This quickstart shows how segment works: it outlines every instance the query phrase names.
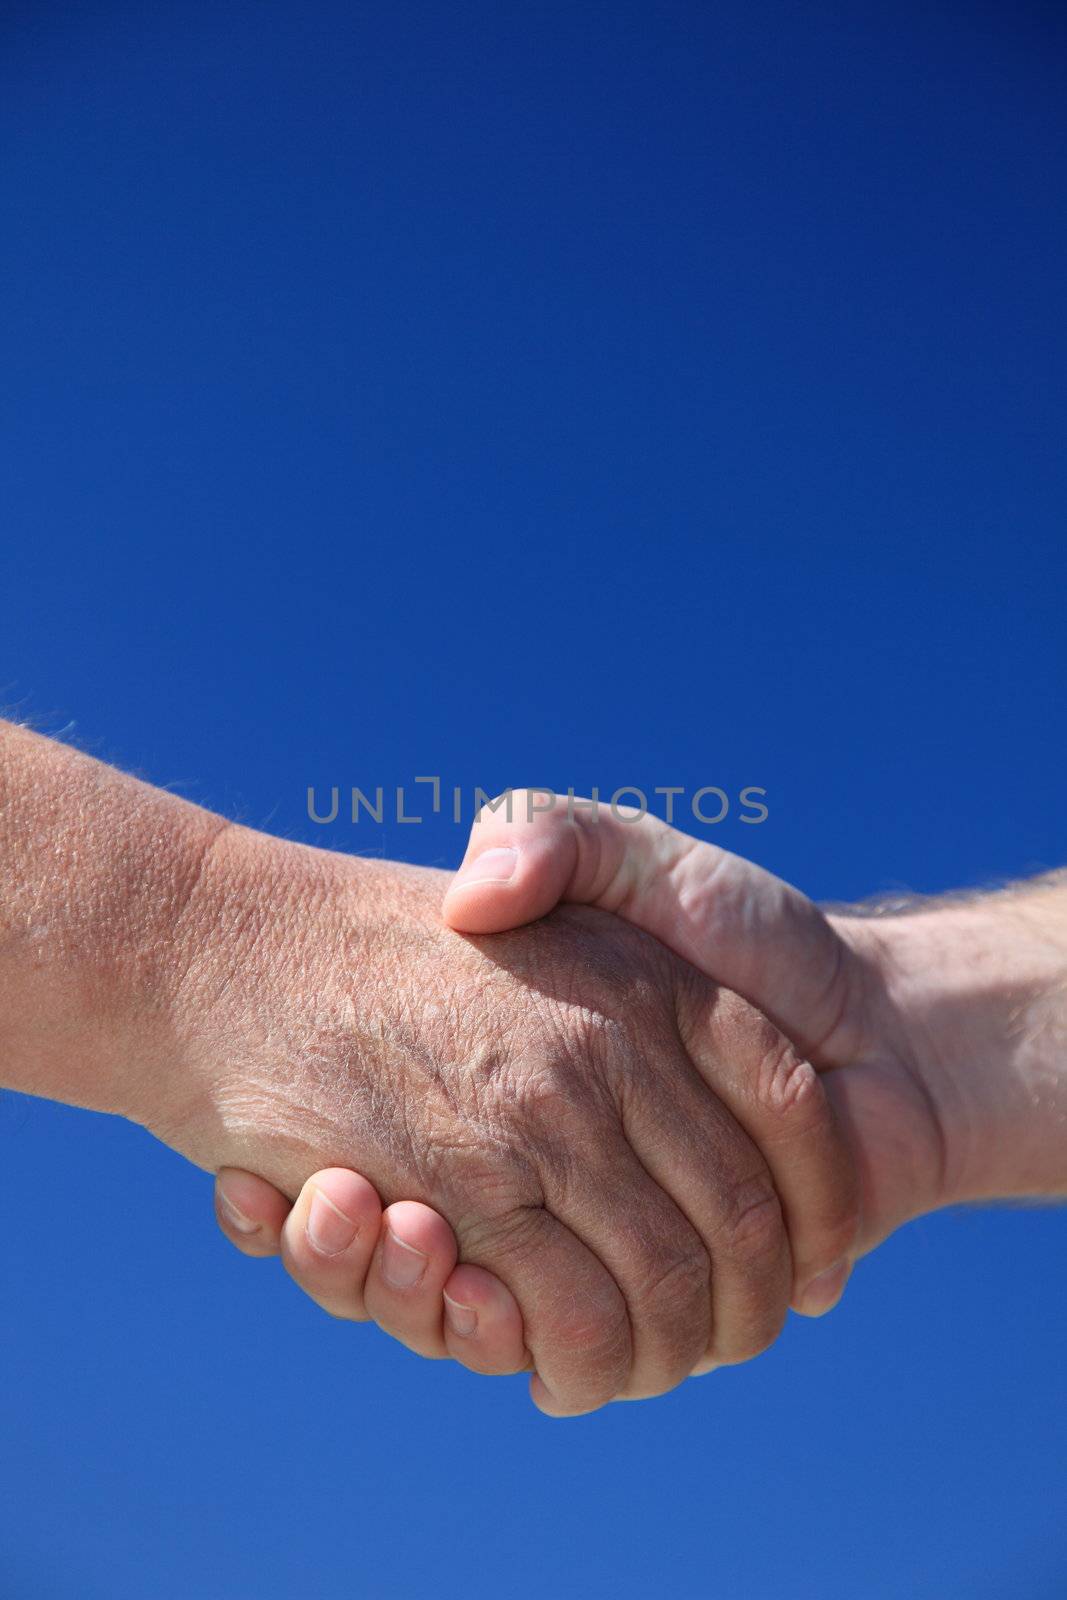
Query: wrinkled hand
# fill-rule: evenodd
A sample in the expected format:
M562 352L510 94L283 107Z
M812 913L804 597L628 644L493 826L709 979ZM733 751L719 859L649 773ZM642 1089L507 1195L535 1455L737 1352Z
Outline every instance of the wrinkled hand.
M455 1228L462 1257L497 1274L518 1298L535 1367L534 1397L546 1411L583 1412L616 1396L658 1393L683 1379L707 1354L724 1363L757 1354L777 1335L793 1290L850 1252L857 1219L852 1169L816 1074L780 1034L744 1001L710 984L654 940L598 910L569 907L531 928L490 939L469 939L441 926L438 910L446 875L361 862L231 828L219 838L189 900L180 934L189 958L172 1007L181 1088L143 1118L154 1132L206 1168L241 1167L257 1172L293 1199L310 1173L329 1165L359 1168L388 1200L405 1197L437 1207Z
M861 1224L855 1254L870 1250L906 1221L962 1197L948 1164L945 1102L953 1097L928 1039L915 1025L887 935L895 924L856 914L827 915L804 894L748 860L677 831L653 816L557 800L552 806L540 791L516 791L507 810L486 809L473 828L464 861L445 894L444 915L450 926L478 934L518 928L562 903L601 907L652 934L704 973L744 995L782 1028L816 1067L849 1143L861 1182Z

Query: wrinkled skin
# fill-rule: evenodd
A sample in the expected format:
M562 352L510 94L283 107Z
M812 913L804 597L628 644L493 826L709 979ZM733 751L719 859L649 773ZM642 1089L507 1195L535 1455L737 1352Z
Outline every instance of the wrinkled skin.
M438 918L445 874L345 858L231 827L213 841L188 896L174 938L185 954L168 1008L176 1069L166 1090L138 1113L154 1133L206 1168L241 1167L257 1172L292 1198L310 1173L330 1164L358 1168L388 1199L418 1198L442 1211L456 1231L463 1258L496 1272L519 1300L537 1373L534 1395L547 1411L582 1412L618 1395L656 1394L682 1380L703 1357L740 1361L767 1347L781 1327L797 1271L808 1277L849 1252L857 1227L855 1179L817 1076L770 1023L738 997L716 987L650 937L597 909L565 907L533 927L483 940L453 933Z

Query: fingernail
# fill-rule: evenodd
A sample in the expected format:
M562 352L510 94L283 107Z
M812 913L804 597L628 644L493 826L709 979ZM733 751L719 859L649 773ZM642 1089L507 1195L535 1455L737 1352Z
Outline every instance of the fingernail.
M445 1292L443 1296L445 1304L445 1318L451 1330L462 1337L470 1337L476 1332L478 1319L476 1309L455 1301Z
M418 1284L425 1271L428 1259L425 1254L398 1238L390 1227L386 1232L382 1255L382 1276L391 1287L404 1290L412 1288Z
M851 1270L851 1264L846 1260L842 1260L820 1274L808 1283L798 1297L797 1309L803 1314L809 1316L819 1316L830 1310L841 1296Z
M324 1193L317 1189L313 1193L306 1225L306 1235L311 1245L319 1254L330 1256L340 1254L352 1244L358 1232L358 1224L341 1211Z
M242 1213L220 1189L217 1194L217 1202L219 1207L226 1219L235 1230L243 1234L250 1235L259 1231L260 1224L252 1220Z
M472 861L465 863L457 874L457 880L465 886L483 882L505 882L511 879L516 869L519 849L512 847L495 847L485 851Z

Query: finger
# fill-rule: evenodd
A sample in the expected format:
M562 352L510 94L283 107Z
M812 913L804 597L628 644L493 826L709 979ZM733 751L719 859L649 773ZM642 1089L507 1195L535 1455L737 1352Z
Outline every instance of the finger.
M268 1257L278 1254L283 1225L291 1207L291 1201L272 1185L253 1174L239 1169L221 1168L216 1176L214 1198L216 1219L224 1235L244 1254L253 1257Z
M530 1367L530 1356L525 1346L522 1314L514 1297L504 1284L492 1274L477 1266L461 1264L451 1273L444 1286L444 1338L448 1353L458 1362L473 1372L488 1375L515 1374Z
M377 1191L363 1176L345 1169L333 1168L320 1171L306 1182L282 1230L281 1253L287 1271L297 1285L331 1315L349 1320L366 1321L363 1288L380 1229L381 1207Z
M383 1213L381 1230L366 1279L365 1302L368 1315L386 1332L417 1353L433 1360L449 1355L443 1332L443 1288L456 1263L457 1251L454 1233L443 1217L421 1202L399 1201Z
M717 1369L718 1364L713 1357L705 1357L702 1361L698 1362L689 1376L696 1377L705 1375Z
M710 1262L711 1310L709 1337L687 1365L687 1376L703 1358L728 1365L748 1360L764 1351L780 1333L789 1303L792 1275L789 1244L772 1175L756 1146L700 1078L690 1063L670 1063L669 1076L652 1063L643 1081L635 1082L623 1105L625 1131L646 1169L666 1190L698 1236Z
M771 1023L737 995L701 986L694 996L682 998L678 1011L687 1052L706 1083L762 1153L781 1203L792 1254L793 1276L791 1298L795 1309L816 1316L830 1309L843 1292L859 1228L859 1189L851 1152L818 1073Z
M598 1139L573 1137L573 1152L565 1165L546 1162L542 1174L547 1206L587 1244L614 1279L626 1303L632 1338L632 1364L621 1392L647 1397L662 1394L684 1381L709 1346L712 1331L711 1262L699 1234L619 1132L618 1142L606 1146L602 1131Z
M609 1402L627 1382L631 1364L631 1335L626 1306L616 1282L597 1258L567 1227L541 1205L521 1206L500 1217L457 1225L463 1258L487 1269L507 1287L522 1310L526 1342L536 1372L530 1384L531 1399L545 1414L559 1417L585 1414Z
M483 811L473 829L464 863L446 896L443 915L454 927L502 929L546 912L561 899L597 905L639 925L718 981L750 999L802 1043L799 1054L748 1008L735 1028L739 1043L734 1061L705 1045L712 1032L690 1027L685 1040L705 1077L767 1157L781 1198L794 1257L793 1305L807 1314L820 1315L840 1298L859 1227L857 1187L851 1155L822 1083L803 1053L824 1048L843 1007L842 986L850 982L847 951L817 908L801 894L751 863L680 833L651 816L559 800L538 791L515 791L508 810ZM512 879L504 883L481 877L482 861L491 861L503 849L513 857ZM745 1045L746 1031L762 1043L755 1053ZM705 1006L699 1020L718 1021ZM832 1050L820 1059L837 1064Z
M750 861L683 834L656 817L628 808L552 796L549 791L517 790L482 811L473 826L463 862L446 893L441 912L447 924L460 932L483 933L512 929L546 914L561 901L592 905L615 913L651 934L716 981L743 995L795 1040L803 1055L821 1060L820 1051L841 1015L847 985L856 982L853 959L819 909L803 894Z

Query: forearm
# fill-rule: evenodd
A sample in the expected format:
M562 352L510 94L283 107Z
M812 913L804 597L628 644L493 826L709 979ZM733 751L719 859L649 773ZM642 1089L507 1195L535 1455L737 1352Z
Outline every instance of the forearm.
M936 1110L943 1137L944 1203L1028 1196L1067 1197L1067 873L1060 873L1009 889L863 920L859 941L875 948L887 994L907 1027L914 1062ZM851 930L854 939L862 923L853 920Z
M317 851L247 829L32 732L0 721L0 1086L134 1119L202 1167L245 1162L294 1192L314 1165L361 1154L348 1121L334 1115L336 1095L378 1097L387 1109L403 1029L392 1021L393 992L435 928L439 886L428 900L424 872Z
M3 1086L92 1108L137 1116L147 1086L172 1067L166 1048L166 1015L176 953L173 936L214 842L227 825L223 819L26 729L0 721L0 1080Z

